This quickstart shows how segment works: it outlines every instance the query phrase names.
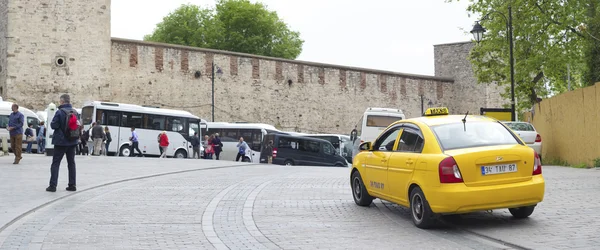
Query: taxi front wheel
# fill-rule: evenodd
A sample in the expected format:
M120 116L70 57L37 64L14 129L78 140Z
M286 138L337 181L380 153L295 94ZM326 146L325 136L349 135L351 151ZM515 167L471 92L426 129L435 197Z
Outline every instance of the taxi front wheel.
M419 228L425 229L430 228L435 224L435 215L432 211L420 187L416 187L411 191L410 198L410 206L413 223Z
M509 207L509 211L512 215L514 217L518 219L523 219L528 217L533 213L535 206L524 206L526 207L510 208Z
M353 197L356 204L360 206L369 206L371 205L374 198L368 194L368 193L365 187L360 174L357 170L352 175L352 183L351 181Z

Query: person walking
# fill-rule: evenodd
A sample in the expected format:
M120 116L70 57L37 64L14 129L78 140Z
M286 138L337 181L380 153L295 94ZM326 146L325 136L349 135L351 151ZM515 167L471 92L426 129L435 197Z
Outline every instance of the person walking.
M54 146L53 160L51 166L51 174L49 186L45 191L52 192L56 192L60 165L63 157L66 155L68 165L69 179L66 191L76 191L76 176L75 149L78 142L77 137L78 131L71 131L74 129L80 129L80 127L77 123L77 112L70 103L70 97L67 93L60 96L58 111L55 114L50 125L54 132L52 139ZM72 122L74 122L78 126L73 126ZM70 135L74 132L75 138Z
M41 120L40 125L38 132L37 139L38 148L37 152L40 153L45 153L45 148L46 140L45 135L46 137L46 131L45 122Z
M198 133L199 132L195 132L193 137L191 138L191 142L193 149L193 157L191 158L198 159L200 159L200 139ZM196 157L197 154L197 158Z
M216 160L219 160L220 158L220 153L221 155L223 145L219 136L219 133L215 133L214 138L211 140L213 144L214 148L213 150L216 157Z
M102 151L102 143L104 139L104 132L100 121L97 121L95 126L92 129L92 134L93 146L93 151L92 155L99 156L101 151Z
M86 138L86 144L88 147L88 154L93 154L94 150L93 136L92 132L94 127L96 126L96 122L93 122L90 127L87 131L84 131L87 133Z
M24 119L24 115L18 111L19 107L16 103L11 106L12 112L9 116L9 121L7 129L8 129L10 137L11 145L12 150L15 156L15 160L14 160L13 164L19 164L22 157L22 143Z
M267 159L268 164L272 164L273 154L273 142L274 141L270 140L265 148Z
M162 153L160 157L161 158L166 158L167 153L168 149L169 143L166 131L163 131L160 135L160 146L162 149Z
M157 137L157 141L159 149L159 155L162 155L163 153L163 149L160 145L162 132L160 133L159 133Z
M108 152L109 146L112 141L112 137L108 127L107 126L104 128L105 140L104 155L107 156L108 154Z
M27 144L26 153L31 154L32 152L32 147L33 143L36 139L34 130L33 129L33 124L29 123L28 126L25 131L25 135Z
M139 152L139 157L143 157L143 154L139 148L139 139L134 127L131 128L132 133L130 138L129 138L132 144L131 143L130 152L130 157L134 157L135 155L134 150L137 150L138 154Z
M88 131L84 131L82 128L82 132L80 136L80 141L78 147L77 154L84 155L89 155L89 150L90 150L88 146L89 135Z
M238 149L238 153L236 157L236 162L240 160L241 157L242 161L243 161L247 151L249 148L249 147L242 137L239 138L239 142L237 145Z
M213 159L213 154L215 153L214 148L215 150L214 144L214 140L215 136L213 135L211 135L207 141L207 146L205 152L206 159Z

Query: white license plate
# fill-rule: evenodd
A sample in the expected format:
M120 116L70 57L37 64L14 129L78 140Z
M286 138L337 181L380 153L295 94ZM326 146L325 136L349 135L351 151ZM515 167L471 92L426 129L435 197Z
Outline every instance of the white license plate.
M501 165L483 166L481 166L481 174L484 175L489 175L507 173L517 172L517 165L515 164L505 164Z

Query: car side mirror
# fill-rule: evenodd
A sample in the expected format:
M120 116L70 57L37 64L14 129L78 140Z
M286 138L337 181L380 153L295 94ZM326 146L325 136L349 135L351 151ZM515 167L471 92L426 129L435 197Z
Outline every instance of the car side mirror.
M362 151L370 151L372 146L371 142L365 142L361 144L360 143L359 149Z

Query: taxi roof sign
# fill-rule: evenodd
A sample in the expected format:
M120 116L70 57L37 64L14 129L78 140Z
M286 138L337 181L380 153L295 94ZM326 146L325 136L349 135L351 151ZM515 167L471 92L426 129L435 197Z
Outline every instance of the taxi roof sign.
M446 115L450 114L449 113L449 111L447 107L437 107L435 108L428 108L425 112L425 116Z

